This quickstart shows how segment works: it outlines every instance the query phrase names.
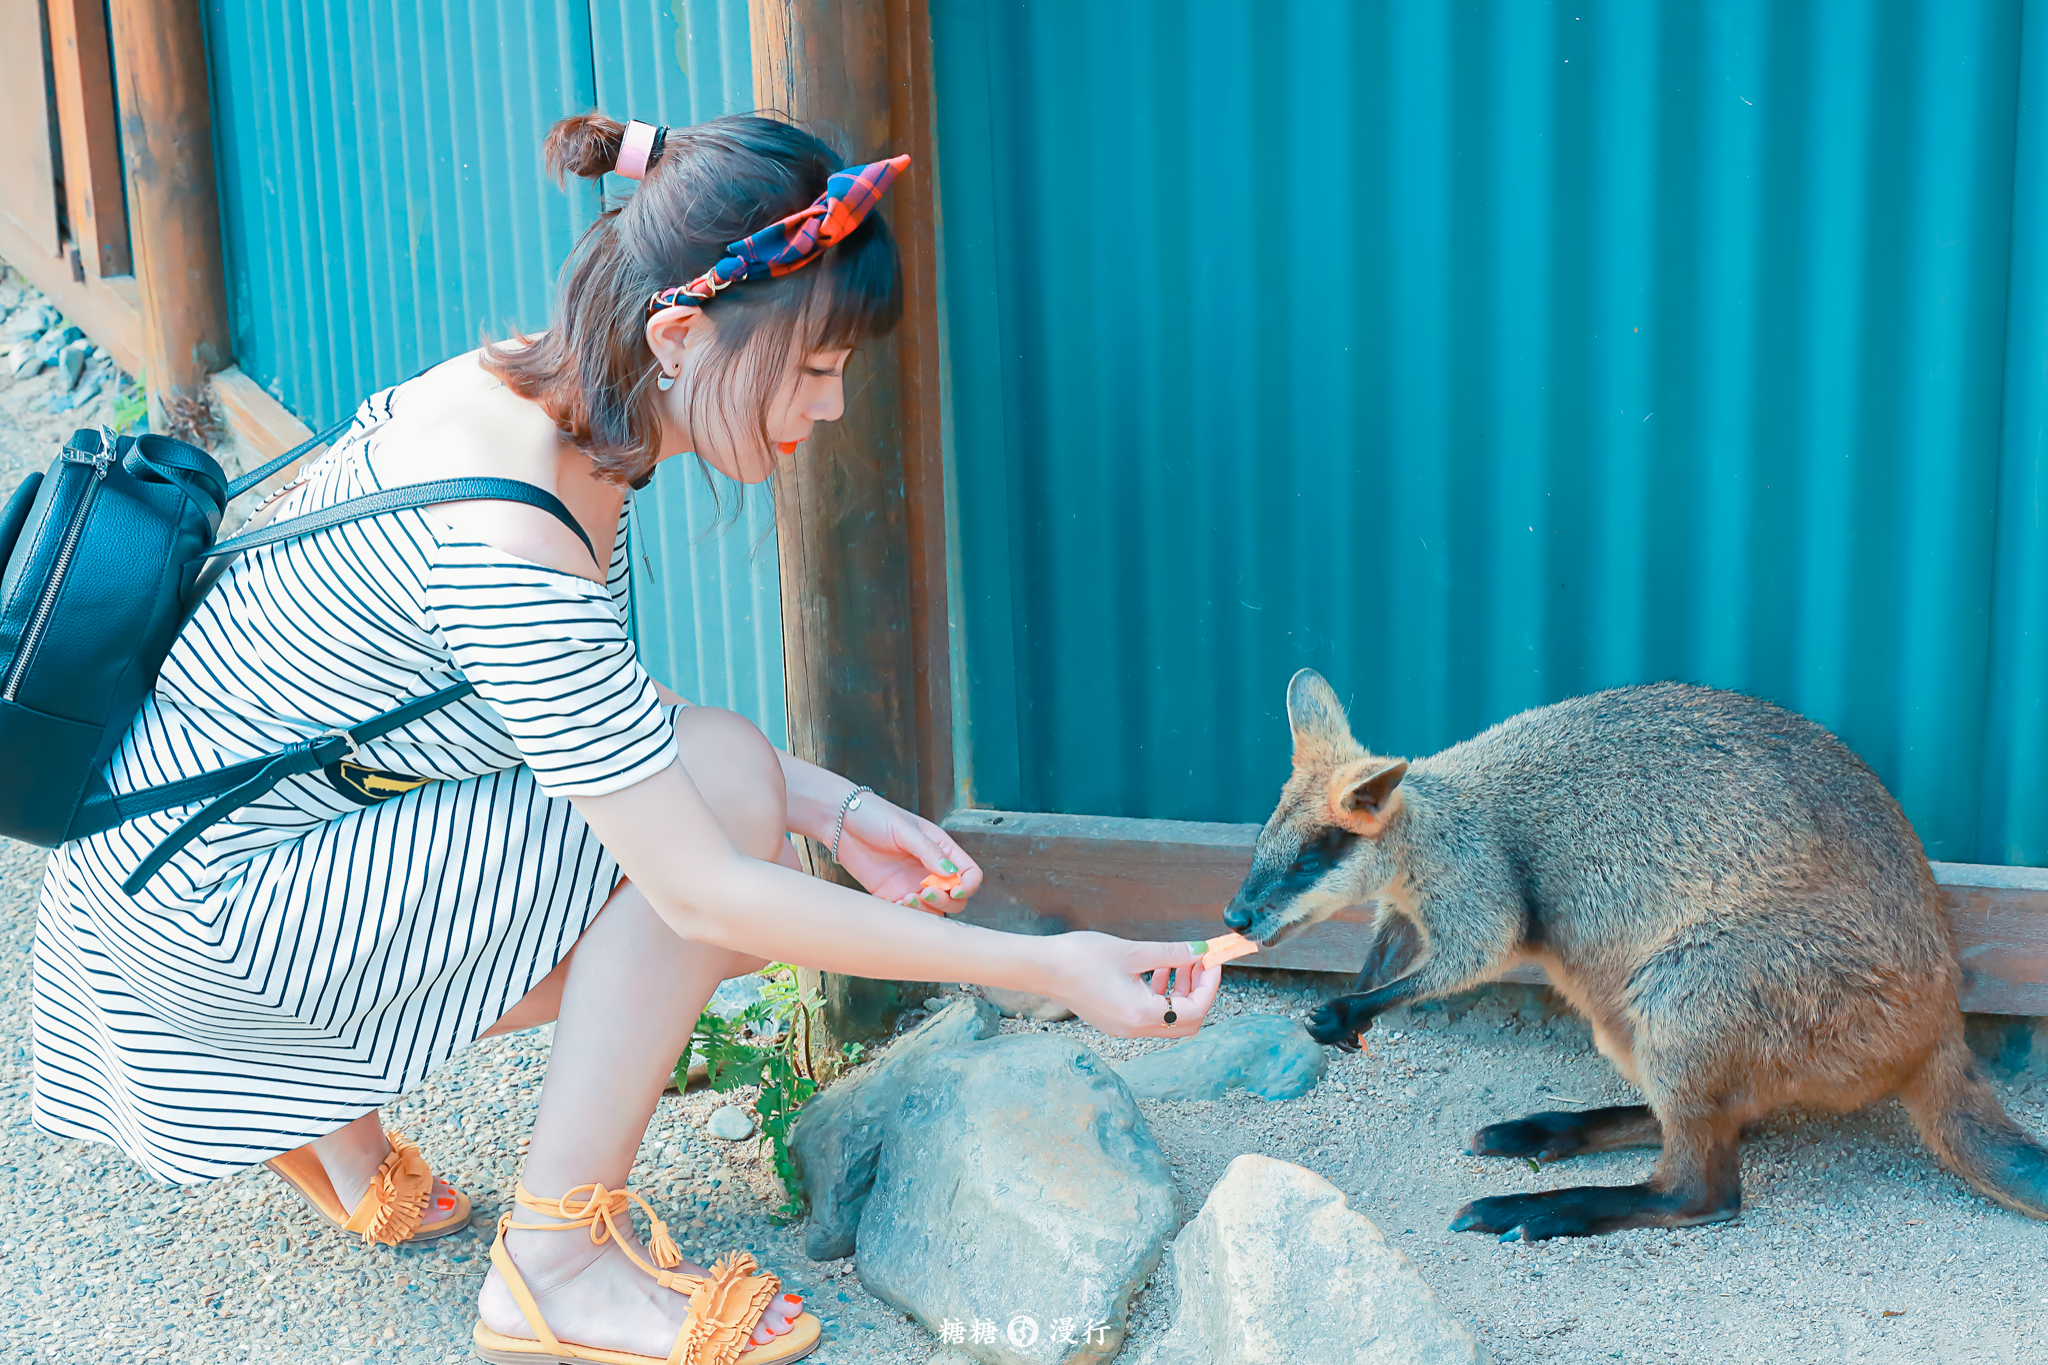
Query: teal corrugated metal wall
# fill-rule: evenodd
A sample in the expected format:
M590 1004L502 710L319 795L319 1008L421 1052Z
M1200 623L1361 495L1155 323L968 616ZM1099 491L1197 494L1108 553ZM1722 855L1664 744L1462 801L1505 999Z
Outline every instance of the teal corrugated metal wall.
M933 0L953 469L959 499L967 791L976 805L1174 818L1262 820L1288 764L1282 689L1296 667L1318 666L1350 700L1359 736L1383 753L1430 753L1526 706L1610 685L1672 676L1744 689L1794 706L1838 731L1896 791L1937 859L2048 863L2048 539L2039 518L2048 382L2048 271L2042 260L2048 5L2007 0L1548 4L1210 0Z
M316 428L346 412L365 394L478 343L479 335L546 325L558 266L599 207L595 187L574 181L566 195L546 180L538 147L552 120L595 105L613 114L689 123L753 103L745 0L436 0L338 5L316 0L209 0L205 8L236 363ZM669 461L637 504L638 637L650 670L693 700L730 706L754 718L779 744L785 731L778 588L770 506L764 490L749 496L736 526L719 527L710 490L688 460ZM719 490L730 508L739 490Z

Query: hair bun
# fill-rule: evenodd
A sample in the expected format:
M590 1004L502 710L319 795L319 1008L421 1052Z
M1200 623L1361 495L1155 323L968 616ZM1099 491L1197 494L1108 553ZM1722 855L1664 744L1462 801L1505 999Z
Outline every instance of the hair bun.
M549 174L560 186L567 174L594 181L616 169L625 125L594 111L562 118L552 125L544 142L544 153Z

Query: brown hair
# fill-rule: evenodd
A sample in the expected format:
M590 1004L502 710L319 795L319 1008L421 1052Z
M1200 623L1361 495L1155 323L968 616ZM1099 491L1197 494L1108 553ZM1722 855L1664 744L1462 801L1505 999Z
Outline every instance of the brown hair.
M787 123L751 115L729 115L688 127L669 128L636 193L603 213L582 236L561 275L554 323L543 336L486 346L482 364L518 394L543 406L565 438L589 454L602 478L636 486L644 484L660 454L661 426L656 413L656 361L644 335L650 297L659 289L692 280L725 255L726 245L807 207L843 161L820 139ZM705 306L717 323L711 350L695 373L688 399L691 430L699 439L716 424L732 434L753 427L767 445L769 411L800 335L805 353L850 347L887 334L900 318L902 306L896 245L880 213L871 213L858 229L810 265L775 279L741 281ZM566 173L594 180L615 169L625 126L594 112L561 119L543 143L548 167L559 185Z

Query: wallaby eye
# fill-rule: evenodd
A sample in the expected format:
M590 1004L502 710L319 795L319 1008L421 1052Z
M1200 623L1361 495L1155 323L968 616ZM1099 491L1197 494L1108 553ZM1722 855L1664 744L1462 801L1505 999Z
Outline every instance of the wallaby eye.
M1289 893L1298 893L1312 886L1345 858L1361 835L1340 827L1330 826L1324 828L1316 837L1305 844L1290 865L1282 880Z

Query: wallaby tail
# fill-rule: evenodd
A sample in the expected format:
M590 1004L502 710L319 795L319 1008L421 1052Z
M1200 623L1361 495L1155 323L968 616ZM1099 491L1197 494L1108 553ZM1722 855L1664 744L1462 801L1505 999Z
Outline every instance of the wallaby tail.
M1934 1049L1922 1070L1900 1090L1900 1096L1926 1144L1942 1162L1980 1192L2011 1210L2039 1219L2048 1219L2048 1150L2012 1121L1983 1077L1958 1028Z

